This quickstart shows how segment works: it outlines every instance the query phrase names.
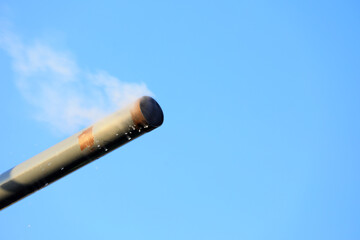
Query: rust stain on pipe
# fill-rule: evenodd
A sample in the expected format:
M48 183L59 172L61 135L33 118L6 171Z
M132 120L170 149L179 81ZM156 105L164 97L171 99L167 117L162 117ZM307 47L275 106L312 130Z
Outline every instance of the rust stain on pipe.
M92 132L93 128L92 126L90 127L84 131L78 136L78 140L80 147L81 151L82 151L88 147L92 147L94 144L94 137Z
M134 105L134 106L131 110L131 114L134 125L137 126L146 125L147 123L141 111L140 104L140 100L138 100Z

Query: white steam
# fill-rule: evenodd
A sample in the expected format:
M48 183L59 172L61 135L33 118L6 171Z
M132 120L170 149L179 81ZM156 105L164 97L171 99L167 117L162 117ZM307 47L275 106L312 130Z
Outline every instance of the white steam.
M118 109L144 95L152 95L144 83L139 84L123 82L104 71L94 73L86 71L80 68L69 53L58 51L43 43L39 42L35 42L31 44L24 44L15 34L7 32L0 33L0 47L8 53L12 60L13 69L15 73L15 81L19 90L29 104L33 106L35 112L34 117L38 120L47 123L58 132L69 134L92 123L107 114Z

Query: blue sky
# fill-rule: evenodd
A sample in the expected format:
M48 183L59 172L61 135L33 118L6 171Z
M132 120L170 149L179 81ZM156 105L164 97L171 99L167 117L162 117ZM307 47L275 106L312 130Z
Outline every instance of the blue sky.
M116 106L116 98L109 97L104 86L94 86L89 77L101 73L138 93L150 91L163 108L165 119L163 126L71 174L2 211L0 215L0 239L233 239L360 239L360 162L360 44L360 7L357 1L99 1L86 1L47 3L40 1L1 1L0 6L1 33L12 33L25 49L47 49L45 56L57 66L75 66L75 83L62 84L64 75L56 75L51 67L24 78L31 87L25 92L18 80L24 76L16 66L16 60L3 45L0 51L2 129L0 171L5 171L64 139L92 118L85 112L80 122L68 122L71 128L59 126L75 91L84 99L92 99L92 107L109 111ZM60 99L53 108L44 105L47 94L38 90L44 84L50 88L48 97L58 94ZM93 95L87 95L88 88Z

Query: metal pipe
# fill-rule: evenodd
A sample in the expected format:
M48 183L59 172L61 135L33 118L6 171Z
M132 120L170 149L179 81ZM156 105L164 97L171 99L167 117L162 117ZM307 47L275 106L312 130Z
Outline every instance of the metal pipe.
M94 124L86 129L66 139L22 163L0 175L0 210L28 195L46 186L62 177L95 160L136 138L160 126L163 122L163 113L161 107L152 97L144 96L126 108L116 112Z

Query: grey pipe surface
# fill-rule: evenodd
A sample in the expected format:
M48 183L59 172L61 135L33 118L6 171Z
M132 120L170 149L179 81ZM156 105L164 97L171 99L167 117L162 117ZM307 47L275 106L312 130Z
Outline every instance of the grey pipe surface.
M126 108L116 112L74 135L53 146L46 150L22 163L0 175L0 210L28 195L42 188L94 160L99 158L115 149L152 130L160 126L163 122L163 113L161 107L153 98L145 96L141 98Z

